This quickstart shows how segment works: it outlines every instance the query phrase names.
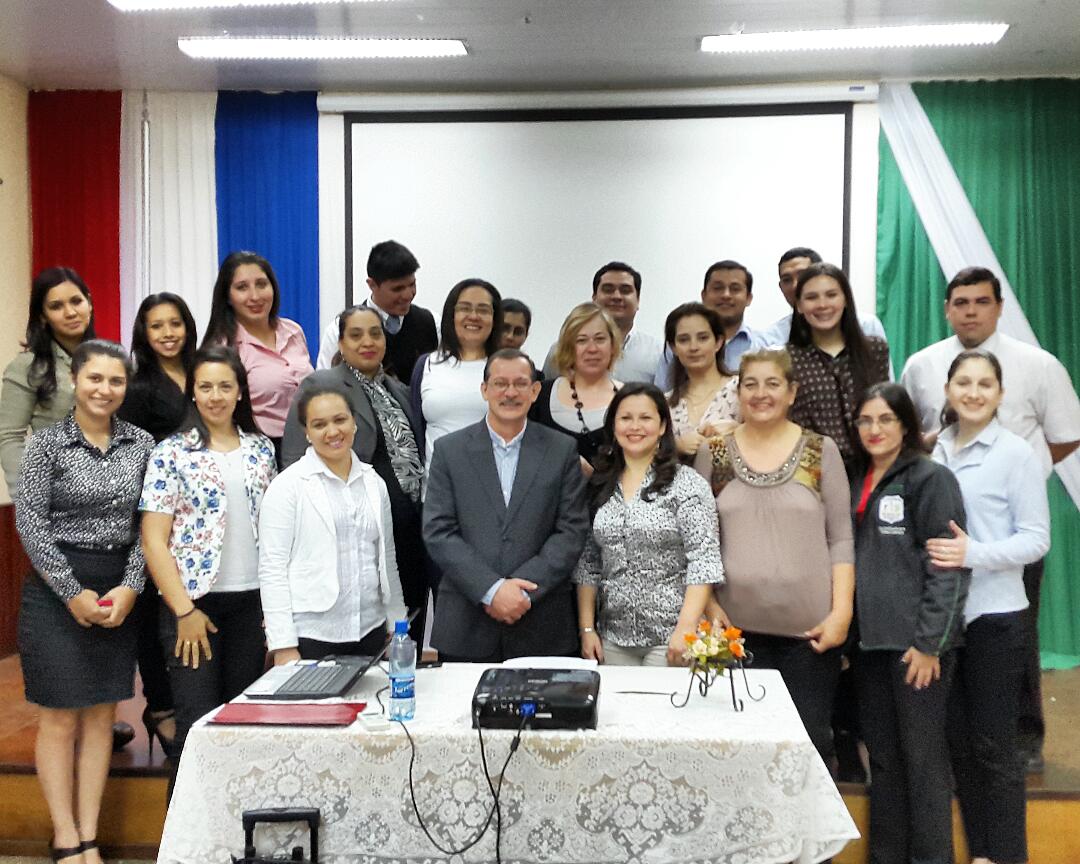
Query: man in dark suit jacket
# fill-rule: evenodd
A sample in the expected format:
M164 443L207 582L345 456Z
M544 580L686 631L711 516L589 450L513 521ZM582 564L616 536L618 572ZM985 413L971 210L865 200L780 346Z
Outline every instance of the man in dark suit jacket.
M387 373L405 384L409 383L416 360L423 354L434 351L438 344L436 325L432 312L412 303L416 293L416 272L419 268L419 262L406 247L391 239L372 246L367 263L367 284L371 294L361 305L375 309L383 321L387 335L384 365ZM317 368L326 369L332 367L339 337L339 316L335 316L324 331L320 344Z
M424 507L424 537L429 554L442 571L431 640L443 660L496 663L514 657L534 655L576 655L579 649L576 608L570 576L583 548L589 522L585 498L585 486L574 439L535 423L527 424L525 415L540 391L532 361L517 349L502 349L488 359L482 391L489 408L485 420L439 439L434 448Z

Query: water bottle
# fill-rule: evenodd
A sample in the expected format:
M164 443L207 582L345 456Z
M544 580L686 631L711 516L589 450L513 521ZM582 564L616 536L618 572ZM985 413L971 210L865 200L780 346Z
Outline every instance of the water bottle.
M400 620L395 623L395 631L388 650L390 686L389 714L391 720L400 720L405 721L413 719L415 712L415 690L416 644L408 635L408 621Z

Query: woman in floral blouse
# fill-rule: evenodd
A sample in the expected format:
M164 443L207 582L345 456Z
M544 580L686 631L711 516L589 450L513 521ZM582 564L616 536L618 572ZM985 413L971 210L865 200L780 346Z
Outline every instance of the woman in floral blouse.
M148 465L140 505L143 514L142 541L150 573L164 601L159 632L167 657L176 710L177 728L174 749L178 759L191 724L210 709L237 696L263 672L265 653L258 575L258 517L263 494L276 473L274 450L270 440L260 433L253 418L245 370L234 350L218 346L197 351L186 389L196 408L180 431L155 446Z
M592 528L575 572L582 656L615 665L683 665L684 633L695 630L715 586L724 582L715 512L708 484L689 467L678 464L669 409L661 391L652 384L632 383L620 388L607 410L604 427L607 442L590 483Z

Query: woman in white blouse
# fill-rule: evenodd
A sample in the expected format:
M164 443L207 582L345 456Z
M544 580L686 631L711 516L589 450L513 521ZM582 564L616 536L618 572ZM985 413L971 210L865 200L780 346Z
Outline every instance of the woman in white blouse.
M1041 558L1049 548L1049 515L1046 488L1039 459L1026 441L1002 427L995 417L1003 397L1002 372L998 359L990 351L970 350L958 354L950 367L945 388L947 403L933 457L953 471L959 483L967 516L967 533L952 524L953 537L927 541L931 562L940 567L970 567L973 575L964 611L966 638L958 653L957 671L948 712L948 732L958 799L973 864L1020 864L1027 861L1025 776L1017 738L1025 637L1024 611L1028 605L1023 583L1023 566Z
M673 389L668 396L677 448L681 458L688 461L695 456L707 438L731 431L741 420L738 398L738 377L726 368L723 361L725 342L723 325L717 312L701 303L691 302L676 307L668 316L665 323L665 339L674 357L672 369Z
M457 283L448 294L442 312L440 327L440 343L437 351L420 357L414 367L410 385L412 406L422 425L424 464L430 466L435 440L477 422L486 415L487 407L480 390L487 358L498 349L502 329L501 296L493 285L481 279L471 278Z
M396 562L390 501L385 484L371 465L360 461L352 449L357 427L345 393L330 384L307 389L297 400L297 415L311 445L303 457L280 474L265 495L260 517L259 577L268 646L277 665L300 659L320 659L331 654L378 655L394 622L406 616Z

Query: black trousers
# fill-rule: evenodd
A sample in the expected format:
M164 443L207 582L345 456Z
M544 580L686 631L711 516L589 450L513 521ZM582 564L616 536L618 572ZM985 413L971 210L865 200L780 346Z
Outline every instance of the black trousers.
M148 577L146 586L137 598L134 611L137 636L137 658L139 672L148 709L155 713L171 711L174 707L166 661L159 635L159 619L162 602L158 592Z
M948 706L948 737L958 798L971 857L986 857L998 864L1020 864L1027 861L1025 767L1018 751L1017 734L1021 679L1024 674L1027 619L1024 611L980 616L967 626L964 646L958 650L956 679Z
M210 593L196 600L195 604L217 628L218 633L208 633L212 657L209 661L201 657L198 669L183 665L174 654L177 631L177 620L163 604L159 630L162 647L166 654L176 713L175 757L178 762L188 733L193 723L216 707L235 698L264 672L266 651L259 590L246 591Z
M901 661L902 651L862 651L856 669L863 737L869 752L871 777L870 796L869 864L952 864L951 776L946 735L946 711L955 661L955 651L941 657L941 678L920 691L904 682L908 667Z
M304 638L298 638L298 649L302 659L309 660L321 660L331 655L348 656L377 656L383 649L386 639L386 626L379 626L358 641L341 643L327 642Z
M1024 618L1024 644L1021 649L1024 662L1020 687L1019 724L1020 748L1028 754L1041 754L1045 735L1041 687L1041 667L1039 653L1038 619L1039 615L1041 590L1045 566L1045 558L1024 567L1023 580L1029 607L1022 613Z
M808 640L754 633L744 633L746 649L753 654L752 668L762 668L779 670L807 732L823 760L827 760L831 754L832 746L831 717L841 669L842 648L838 647L819 654L811 648Z

